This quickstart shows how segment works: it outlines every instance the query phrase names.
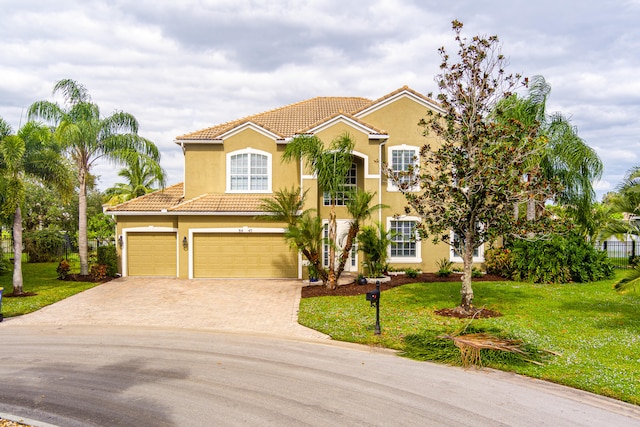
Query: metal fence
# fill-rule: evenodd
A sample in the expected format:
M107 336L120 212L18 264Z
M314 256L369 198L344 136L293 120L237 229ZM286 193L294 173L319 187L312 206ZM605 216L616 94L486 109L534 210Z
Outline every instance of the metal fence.
M77 245L69 240L67 237L64 244L57 248L57 255L59 259L62 259L79 261L79 255ZM14 254L13 241L12 239L0 239L0 245L1 253L6 259L13 258ZM96 255L98 247L116 243L112 240L90 239L88 241L89 252L89 256ZM28 262L30 257L23 247L23 261Z
M613 242L609 241L601 242L599 249L605 251L615 267L621 268L625 268L629 267L635 257L640 256L640 241L615 241Z

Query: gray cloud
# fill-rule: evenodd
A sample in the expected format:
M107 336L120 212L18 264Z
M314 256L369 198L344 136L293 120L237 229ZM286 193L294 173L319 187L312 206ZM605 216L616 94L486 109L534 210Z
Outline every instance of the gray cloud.
M183 180L181 151L172 141L177 135L315 96L360 96L376 98L406 84L424 93L436 90L433 75L439 72L437 48L444 45L454 54L455 46L449 23L455 18L465 22L465 35L497 34L510 61L510 71L531 75L542 74L553 87L548 111L562 111L578 128L581 136L597 150L605 163L605 175L598 187L599 194L614 188L629 167L640 164L640 84L636 78L640 70L640 29L635 25L640 17L640 1L609 3L592 0L571 4L555 1L461 1L445 3L433 0L323 1L194 0L177 2L142 0L136 2L67 0L52 2L25 0L18 2L2 1L0 20L0 115L17 128L22 113L34 100L49 99L56 80L69 77L85 84L105 115L117 109L133 113L141 123L141 133L155 141L161 149L170 184ZM96 170L104 188L118 179L111 165L100 165Z

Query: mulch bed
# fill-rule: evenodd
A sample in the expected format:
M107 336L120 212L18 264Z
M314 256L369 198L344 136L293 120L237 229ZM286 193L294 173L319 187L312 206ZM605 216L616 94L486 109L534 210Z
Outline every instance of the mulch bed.
M348 296L361 295L376 289L376 285L372 284L360 285L355 282L348 284L338 286L336 290L331 290L322 285L322 282L317 282L320 284L306 286L302 288L301 297L306 298L324 296ZM446 277L440 277L434 273L423 273L414 278L410 278L405 275L391 276L391 281L379 284L381 291L411 283L454 282L461 282L461 274L452 274ZM438 310L435 313L442 316L449 317L467 318L471 317L478 318L500 317L501 313L487 309L478 310L473 316L465 316L450 308ZM472 278L473 282L486 281L504 281L509 280L500 276L494 275L486 274L478 278Z

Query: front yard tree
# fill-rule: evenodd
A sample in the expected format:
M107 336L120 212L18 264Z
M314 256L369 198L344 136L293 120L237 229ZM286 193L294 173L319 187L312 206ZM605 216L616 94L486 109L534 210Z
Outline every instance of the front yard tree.
M53 94L62 93L65 103L62 107L56 103L48 101L39 101L29 106L29 118L40 118L56 126L55 137L69 154L71 159L75 162L78 174L79 213L78 240L81 275L88 275L87 199L87 185L92 165L101 158L114 163L127 163L138 157L142 157L159 165L160 153L154 143L138 135L138 123L134 116L125 112L116 112L106 117L101 117L98 105L92 102L90 95L85 87L73 80L63 79L55 84Z
M473 315L472 263L474 250L501 235L509 233L513 226L513 204L522 202L525 195L545 188L539 176L529 171L529 159L544 149L544 139L537 137L537 125L529 126L516 120L500 120L500 111L494 111L498 102L507 97L522 83L519 75L507 75L505 71L506 59L501 53L497 36L486 37L476 36L469 40L461 36L463 24L453 20L453 29L458 47L459 62L453 63L444 47L439 49L442 73L435 77L439 90L437 98L442 108L440 112L431 111L421 122L426 134L436 136L439 146L424 145L420 152L420 169L407 171L401 176L387 172L400 188L408 202L407 213L412 209L422 218L418 228L421 234L452 245L463 259L464 269L462 280L460 306L455 309L464 315ZM455 232L456 238L452 239L449 232ZM529 172L529 180L522 179Z
M22 259L22 233L23 229L22 210L26 195L25 190L28 179L34 179L57 188L63 194L71 193L72 186L68 166L62 154L59 146L54 142L49 128L41 124L33 122L28 122L14 135L7 135L5 130L1 132L5 135L0 136L0 188L3 194L2 215L6 218L11 218L13 225L14 265L12 282L14 295L23 294Z
M354 144L350 136L345 133L333 140L326 149L324 142L315 136L303 135L297 136L287 145L283 155L283 161L289 161L294 160L303 161L305 166L316 176L319 188L326 193L331 202L328 225L329 266L327 286L332 289L337 288L336 259L337 237L336 199L345 192L345 180L352 163L352 152Z

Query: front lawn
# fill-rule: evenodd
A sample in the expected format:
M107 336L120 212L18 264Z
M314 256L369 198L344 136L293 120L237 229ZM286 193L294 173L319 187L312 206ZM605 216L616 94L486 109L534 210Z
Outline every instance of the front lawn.
M56 270L58 263L22 263L23 275L23 291L27 293L34 293L38 295L25 297L5 297L13 292L12 279L12 270L0 276L0 287L4 287L2 302L2 313L5 318L29 313L95 286L100 283L66 281L58 280Z
M343 297L333 296L301 299L299 315L299 323L329 335L336 340L382 346L405 351L409 357L461 364L459 353L450 340L443 340L436 337L445 334L455 335L463 330L488 330L493 333L521 340L537 349L548 350L558 354L545 358L542 366L508 357L492 357L483 349L482 360L484 365L566 385L640 405L640 294L620 295L613 290L615 279L583 284L545 285L517 282L475 282L474 287L476 305L500 312L504 316L487 319L467 320L436 316L434 310L456 306L460 299L460 283L420 283L404 285L383 292L380 301L381 336L374 335L375 311L365 300L364 295ZM422 341L428 348L419 348Z

